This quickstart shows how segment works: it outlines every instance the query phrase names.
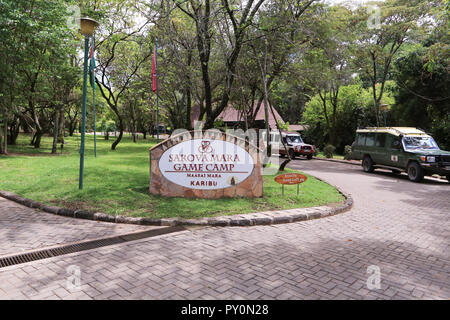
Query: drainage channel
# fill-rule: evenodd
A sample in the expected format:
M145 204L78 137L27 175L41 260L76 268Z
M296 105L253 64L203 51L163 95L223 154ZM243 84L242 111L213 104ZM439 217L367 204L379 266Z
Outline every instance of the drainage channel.
M21 264L29 262L53 257L97 248L142 239L185 230L187 229L182 226L174 226L165 228L155 229L113 237L73 244L65 245L59 247L33 251L25 253L2 257L0 257L0 268Z

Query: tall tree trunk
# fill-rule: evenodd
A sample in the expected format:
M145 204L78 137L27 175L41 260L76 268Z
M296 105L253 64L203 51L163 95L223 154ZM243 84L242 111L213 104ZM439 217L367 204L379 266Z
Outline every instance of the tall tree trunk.
M134 104L132 104L132 118L130 122L132 128L132 132L133 142L136 143L137 141L138 136L137 131L137 124L135 108L136 105Z
M13 116L8 126L9 127L9 131L7 137L7 144L12 145L14 145L16 142L16 132L18 128L17 120L14 115Z
M4 121L4 132L3 137L4 135L3 142L3 154L7 154L7 138L8 126L8 122L5 114Z
M318 94L322 102L322 105L325 118L326 122L326 131L328 135L328 141L329 143L332 135L333 135L330 120L328 114L327 103L326 98L327 100L327 93L326 89L323 96L322 94L323 93L319 90Z
M189 72L187 73L186 94L186 122L185 127L188 131L192 129L191 122L191 81ZM190 67L192 59L192 51L189 51L188 56L187 63L188 67Z
M36 131L36 133L34 137L34 141L33 144L34 148L40 148L41 138L43 134L44 133L40 130Z
M12 145L16 145L17 139L19 134L20 126L20 119L15 118L11 124L10 125L9 139L8 144Z
M0 125L0 154L4 154L3 149L3 137L2 128Z
M77 126L77 122L76 121L74 122L69 122L69 136L73 136L73 135L75 131Z
M263 63L258 59L261 75L262 84L263 88L263 93L264 115L265 119L266 141L266 156L270 161L271 153L270 133L269 118L268 96L267 89L267 76L266 78L267 70L267 42L265 42L265 52L263 59ZM253 48L255 56L257 55L255 48Z
M32 133L32 138L30 142L30 145L33 146L34 144L35 139L36 137L36 133L34 130Z
M185 127L187 130L191 130L192 129L191 120L191 99L191 91L189 88L186 92L186 123Z
M3 154L3 145L2 140L3 142L3 136L1 132L2 128L0 126L0 154Z
M377 98L376 91L376 83L372 84L373 96L374 106L376 119L376 123L377 127L380 127L379 112L379 102Z
M59 117L58 110L55 110L54 121L53 140L52 146L52 150L51 152L52 154L56 154L57 150L57 143L59 127Z
M266 148L267 152L266 154L269 159L270 159L271 155L271 151L270 134L269 118L269 114L267 96L267 83L264 75L263 82L264 97L263 101L264 105L265 122L265 126L267 142Z
M111 148L113 150L115 150L116 146L118 145L121 140L123 135L124 129L122 118L119 117L119 135L112 145Z
M206 119L205 128L208 129L209 124L212 112L212 91L209 72L209 64L211 45L211 37L209 28L210 26L210 14L211 10L210 5L210 1L206 0L205 2L204 15L199 16L199 20L196 20L197 38L197 47L199 55L201 66L203 84L204 88L205 102ZM210 128L214 127L211 123Z
M278 122L277 120L276 124L280 137L283 147L285 150L287 157L287 159L280 165L279 170L280 171L284 171L287 164L292 160L287 147L282 137L282 132ZM270 106L271 112L275 120L275 114L273 110L273 106L271 104Z
M58 143L64 143L65 127L65 119L64 106L62 106L59 113L59 128L58 139Z

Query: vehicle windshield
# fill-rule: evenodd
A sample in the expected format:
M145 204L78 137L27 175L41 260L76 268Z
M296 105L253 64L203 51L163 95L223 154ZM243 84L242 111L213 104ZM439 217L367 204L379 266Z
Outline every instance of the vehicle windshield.
M403 142L406 150L420 149L424 149L439 150L439 148L437 144L433 138L429 136L408 136L403 138Z
M300 136L286 136L286 139L287 143L293 144L294 143L303 143L303 142Z

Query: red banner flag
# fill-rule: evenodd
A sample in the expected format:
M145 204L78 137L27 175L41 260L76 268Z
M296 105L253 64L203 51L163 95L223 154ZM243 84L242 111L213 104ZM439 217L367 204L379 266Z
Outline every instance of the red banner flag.
M156 94L157 88L157 63L156 50L156 46L154 49L152 64L152 89Z

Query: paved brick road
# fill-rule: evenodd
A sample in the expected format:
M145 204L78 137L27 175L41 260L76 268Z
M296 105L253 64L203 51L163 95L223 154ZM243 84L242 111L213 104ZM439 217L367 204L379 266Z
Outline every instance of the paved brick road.
M0 256L18 253L43 247L52 246L64 243L101 238L140 231L148 229L147 227L135 225L130 225L88 221L89 220L76 219L50 214L26 207L0 197Z
M410 183L404 176L398 177L387 173L364 174L359 167L320 161L296 161L292 166L325 179L351 193L355 201L354 208L349 212L328 218L281 225L269 226L197 229L73 254L0 269L0 298L97 299L129 299L133 298L152 299L239 299L316 299L320 298L341 299L450 299L450 264L449 243L450 185L439 181L428 180L422 184ZM367 290L367 269L372 264L381 269L381 289ZM67 289L68 269L73 264L81 269L81 287L73 290Z

